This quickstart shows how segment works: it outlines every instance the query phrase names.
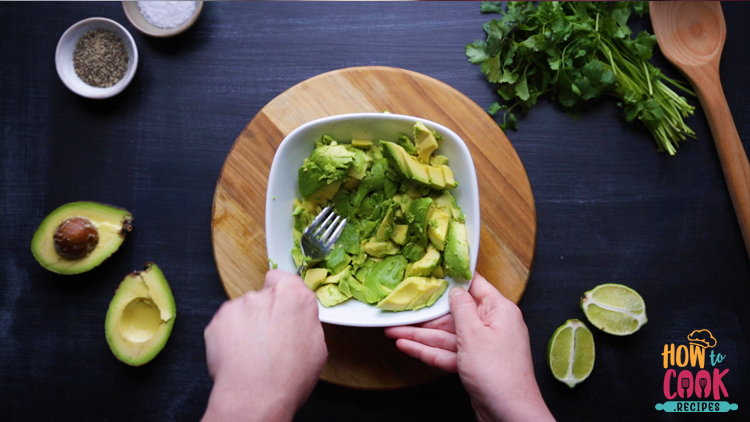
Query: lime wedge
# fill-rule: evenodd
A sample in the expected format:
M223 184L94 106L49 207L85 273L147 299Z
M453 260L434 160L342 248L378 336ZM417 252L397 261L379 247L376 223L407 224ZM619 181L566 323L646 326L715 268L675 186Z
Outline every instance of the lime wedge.
M593 368L595 359L595 350L593 337L591 331L580 321L576 319L570 319L554 332L548 344L547 357L549 365L554 377L558 380L566 384L571 388L586 379L590 374Z
M644 299L635 291L627 286L616 284L602 284L587 292L581 300L582 309L591 324L607 333L620 336L629 335L639 330L647 321Z

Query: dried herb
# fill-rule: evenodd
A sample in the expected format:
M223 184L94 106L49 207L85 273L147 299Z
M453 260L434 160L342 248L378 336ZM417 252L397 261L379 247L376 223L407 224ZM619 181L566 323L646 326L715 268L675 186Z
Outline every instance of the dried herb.
M128 68L129 55L126 46L122 39L112 32L101 29L87 31L79 40L73 54L74 70L81 80L89 85L100 88L111 87L123 78Z

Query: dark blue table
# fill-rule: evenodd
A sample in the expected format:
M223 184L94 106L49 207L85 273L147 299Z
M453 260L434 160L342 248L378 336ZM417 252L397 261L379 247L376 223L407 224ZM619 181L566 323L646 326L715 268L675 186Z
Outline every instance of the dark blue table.
M418 71L452 85L485 108L496 98L477 67L466 61L464 45L484 35L480 25L491 17L480 15L478 3L209 3L191 31L170 40L142 36L127 22L119 3L110 3L0 4L0 351L0 420L199 420L212 386L205 367L203 329L225 297L216 271L212 251L210 225L213 192L222 163L238 133L267 102L296 83L329 70L359 65L386 65ZM684 142L675 158L659 153L645 128L625 123L613 99L593 104L580 121L571 120L560 107L542 101L520 122L520 131L508 133L527 170L535 196L538 221L537 250L528 289L520 304L529 327L537 378L547 403L559 420L682 420L682 416L655 411L654 404L664 402L662 352L665 344L687 344L686 336L694 329L710 329L718 341L715 350L727 356L717 367L730 370L722 379L737 410L725 418L750 420L750 266L705 117L700 108L688 121L698 138ZM92 200L119 205L134 213L137 227L118 253L91 272L74 277L51 274L36 263L29 250L32 233L45 215L59 205L76 200ZM597 361L591 378L572 390L553 379L545 362L546 343L555 328L570 318L584 318L577 302L585 290L606 282L627 284L640 292L647 303L649 323L633 336L618 338L595 330ZM150 259L158 263L167 275L177 301L178 317L168 345L154 361L137 369L115 360L104 338L104 316L115 289L124 276ZM131 30L140 51L140 65L130 88L115 98L98 102L70 93L55 74L54 53L59 36L73 23L92 16L111 17ZM426 385L393 392L358 391L320 383L298 416L298 420L457 421L473 419L470 403L456 375ZM721 68L726 95L742 138L750 140L750 85L747 81L750 41L744 31L750 12L748 4L725 3L728 37ZM670 76L676 73L658 53L654 60Z

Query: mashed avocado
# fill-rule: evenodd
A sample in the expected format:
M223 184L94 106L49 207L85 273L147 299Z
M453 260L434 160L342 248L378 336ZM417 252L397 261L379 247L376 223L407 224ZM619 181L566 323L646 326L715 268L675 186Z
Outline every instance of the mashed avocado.
M316 148L298 171L298 184L302 199L295 202L293 213L295 249L291 252L297 263L304 259L299 246L301 234L323 207L332 205L337 213L348 218L348 223L332 250L324 260L310 263L305 280L324 306L331 307L352 298L388 311L416 310L433 304L444 292L448 282L442 279L443 274L463 279L470 278L468 242L463 228L464 216L449 190L457 186L446 157L434 154L441 136L418 121L414 128L414 138L402 133L395 133L391 142L383 140L352 139L350 143L339 142L326 135L316 142Z

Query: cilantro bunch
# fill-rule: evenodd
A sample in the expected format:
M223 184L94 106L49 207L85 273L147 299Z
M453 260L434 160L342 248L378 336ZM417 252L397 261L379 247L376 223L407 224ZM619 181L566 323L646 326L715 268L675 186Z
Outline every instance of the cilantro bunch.
M500 13L502 18L488 21L482 26L488 36L486 40L478 40L466 46L466 55L471 63L478 64L490 82L497 84L497 92L508 103L501 105L495 101L488 111L493 115L504 110L503 123L499 125L504 129L517 129L517 117L512 111L518 107L524 113L543 96L555 98L566 108L607 95L617 97L628 122L640 120L653 135L661 151L674 155L680 141L695 135L682 119L693 113L694 108L665 84L667 82L688 94L695 95L686 86L663 75L660 70L649 63L657 38L643 30L634 39L627 22L633 10L640 16L648 12L648 2L580 2L566 1L538 2L511 1L504 12L500 2L482 2L481 9L482 13Z

